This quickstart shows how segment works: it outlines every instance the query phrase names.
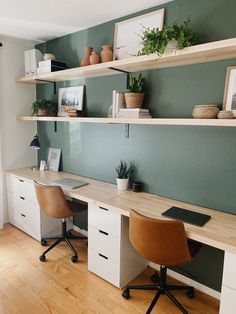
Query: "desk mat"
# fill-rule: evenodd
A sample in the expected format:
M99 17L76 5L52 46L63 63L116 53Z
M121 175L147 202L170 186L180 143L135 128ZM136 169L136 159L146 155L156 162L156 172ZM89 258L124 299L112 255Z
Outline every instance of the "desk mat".
M192 211L177 207L173 206L166 211L162 213L162 215L167 217L176 219L194 225L199 226L203 226L211 217L211 216L204 214Z

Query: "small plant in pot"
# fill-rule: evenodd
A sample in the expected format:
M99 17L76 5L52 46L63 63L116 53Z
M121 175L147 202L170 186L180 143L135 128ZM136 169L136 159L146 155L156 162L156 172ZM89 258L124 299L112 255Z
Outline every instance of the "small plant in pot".
M127 92L123 95L125 95L125 99L126 107L129 108L141 108L143 104L144 96L144 79L141 73L136 77L131 74L128 74L128 86L129 92Z
M177 50L194 45L199 43L200 34L195 32L191 30L190 26L190 18L187 18L182 24L178 24L175 20L171 26L164 26L162 30L160 30L157 28L149 29L151 28L144 28L143 33L141 37L143 43L143 47L138 53L138 55L148 55L153 53L157 53L158 55L162 55L166 50L169 45L173 49Z
M44 99L40 100L36 100L36 101L32 103L32 108L31 106L32 111L32 115L41 116L56 116L58 108L58 106L56 102L50 100Z
M132 166L128 166L126 162L121 160L117 167L115 167L115 168L117 175L117 182L118 190L123 191L128 189L128 183L129 177L133 169L132 170Z

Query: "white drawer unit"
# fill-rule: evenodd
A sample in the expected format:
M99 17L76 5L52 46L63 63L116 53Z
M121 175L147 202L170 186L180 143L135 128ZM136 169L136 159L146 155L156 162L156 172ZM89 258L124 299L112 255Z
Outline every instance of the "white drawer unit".
M9 222L13 224L36 239L40 240L40 211L39 206L35 203L31 201L18 196L10 192L8 192L8 198L9 218Z
M102 254L92 250L88 249L88 269L97 275L101 277L109 282L114 285L118 287L120 286L120 275L119 277L120 271L120 264L114 261L108 257Z
M121 288L127 284L147 267L148 262L135 251L130 242L128 230L129 226L129 219L116 212L111 209L101 206L93 204L88 204L88 233L89 237L88 246L88 269L99 276L116 286Z
M103 254L104 255L110 259L119 263L120 261L120 238L112 235L102 230L96 228L89 225L88 227L89 241L89 249L90 249L99 253L102 252Z
M109 234L120 237L121 231L121 216L119 213L115 212L108 208L101 206L90 205L89 207L88 214L88 224L106 232Z
M7 194L8 204L9 222L14 225L34 238L40 241L43 237L60 234L61 230L61 223L59 219L54 219L47 216L41 211L37 201L34 185L32 180L29 180L22 177L18 177L13 175L7 175Z
M236 261L236 254L231 253L226 251L225 253L224 262L223 278L222 283L221 297L220 308L220 314L227 314L236 313L236 267L235 269Z
M28 180L22 177L18 177L10 175L7 175L7 189L8 191L32 201L37 203L37 200L35 191L33 183L31 180Z

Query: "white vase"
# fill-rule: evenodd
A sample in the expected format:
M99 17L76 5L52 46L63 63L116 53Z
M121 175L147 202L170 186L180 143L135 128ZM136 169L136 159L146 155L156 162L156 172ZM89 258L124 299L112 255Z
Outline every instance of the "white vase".
M165 53L169 53L176 52L177 49L178 51L177 46L177 41L174 39L173 39L169 41L165 50Z
M118 190L123 191L127 190L128 188L128 180L129 180L128 178L124 179L117 178L117 184Z

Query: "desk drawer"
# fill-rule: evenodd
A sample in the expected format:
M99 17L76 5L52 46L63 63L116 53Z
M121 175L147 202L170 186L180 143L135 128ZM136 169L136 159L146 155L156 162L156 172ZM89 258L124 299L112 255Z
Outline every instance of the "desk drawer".
M222 287L220 305L220 314L228 314L235 313L236 305L236 290L229 288L223 285Z
M38 206L33 202L26 199L22 199L18 196L15 195L11 193L8 193L8 200L9 218L9 222L25 232L38 240L40 240L41 229L40 226L40 210Z
M88 225L92 226L110 234L120 237L121 231L121 215L107 208L102 207L90 204L89 203L88 214Z
M29 181L21 177L11 176L13 175L8 175L7 178L7 190L19 196L23 197L36 203L37 203L37 199L34 186L33 181L29 180Z
M230 252L225 252L224 263L223 280L223 284L227 286L236 290L236 267L235 269L236 261L236 254L228 253Z
M91 226L88 226L89 241L88 242L88 248L92 250L102 254L109 258L118 263L120 262L120 238L104 232L104 231L98 229Z
M118 287L120 287L120 264L115 262L108 258L92 250L88 249L88 270L92 272L106 280L112 284Z

